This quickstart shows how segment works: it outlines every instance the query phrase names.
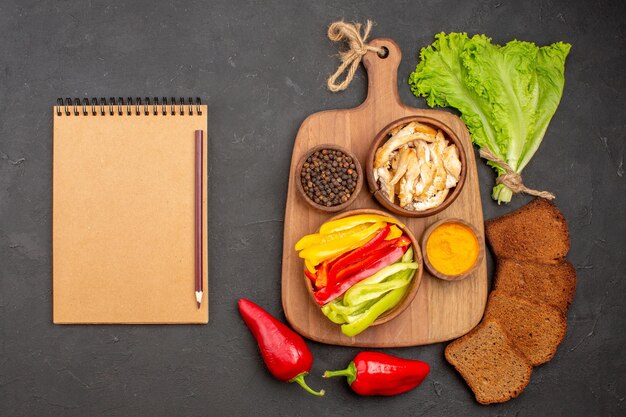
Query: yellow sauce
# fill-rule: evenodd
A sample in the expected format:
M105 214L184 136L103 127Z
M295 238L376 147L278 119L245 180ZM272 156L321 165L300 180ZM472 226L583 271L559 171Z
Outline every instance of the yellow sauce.
M478 240L473 231L468 227L462 224L450 222L442 224L433 231L426 242L426 254L432 266L438 271L444 274L452 276L463 274L473 267L477 260L479 253L479 245Z

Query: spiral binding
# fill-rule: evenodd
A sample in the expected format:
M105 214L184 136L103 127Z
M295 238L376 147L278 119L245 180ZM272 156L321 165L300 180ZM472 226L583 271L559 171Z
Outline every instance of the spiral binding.
M99 115L103 116L108 115L112 116L116 115L121 116L125 115L129 116L134 115L138 116L142 114L146 116L151 115L202 115L201 103L201 99L197 96L194 104L193 97L189 97L185 103L185 98L181 97L177 101L175 97L168 98L164 97L145 98L137 97L134 99L128 96L126 100L122 97L110 97L108 100L104 97L98 99L94 97L91 101L87 98L82 99L78 98L67 98L58 98L56 109L57 116L78 116Z

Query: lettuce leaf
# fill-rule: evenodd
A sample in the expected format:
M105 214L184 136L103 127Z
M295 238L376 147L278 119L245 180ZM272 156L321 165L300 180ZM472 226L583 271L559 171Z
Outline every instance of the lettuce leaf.
M519 174L537 150L545 134L547 127L559 104L564 84L564 64L571 45L560 42L544 47L538 47L533 43L514 40L503 46L495 45L486 35L476 35L470 38L464 33L440 33L433 44L421 50L419 63L408 79L414 95L425 97L429 106L452 107L458 109L471 134L473 142L480 147L487 147L497 156L506 161ZM499 202L510 202L512 191L503 185L496 185L491 196ZM490 165L500 174L505 173L501 166L489 161Z

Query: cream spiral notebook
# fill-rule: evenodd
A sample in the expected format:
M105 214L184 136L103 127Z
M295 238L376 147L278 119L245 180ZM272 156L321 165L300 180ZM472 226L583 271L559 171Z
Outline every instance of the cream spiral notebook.
M195 179L194 175L195 153L194 131L203 130L207 139L207 106L190 99L108 99L59 100L53 111L53 322L60 323L208 323L207 180L207 147L205 141L202 158L204 175L202 192L203 240L202 264L204 293L201 308L197 308L194 292L195 284Z

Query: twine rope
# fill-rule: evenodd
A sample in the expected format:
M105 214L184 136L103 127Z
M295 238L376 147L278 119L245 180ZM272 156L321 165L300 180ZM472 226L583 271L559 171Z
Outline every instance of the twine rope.
M329 39L334 42L346 42L348 45L348 49L340 52L339 56L342 62L333 75L330 76L327 81L327 87L332 92L337 92L346 89L352 80L363 56L369 51L375 52L379 54L384 54L386 49L368 45L366 42L373 24L372 20L367 20L362 34L361 32L362 26L360 23L347 23L343 21L338 21L333 23L329 26L327 34ZM344 80L338 83L338 78L347 70Z
M484 147L480 149L479 155L483 158L496 163L505 170L504 174L499 175L496 179L496 184L502 184L511 189L513 193L525 193L530 195L544 198L550 200L555 199L555 195L547 191L541 191L528 188L523 184L521 175L513 170L511 166L505 161L497 156L487 147Z

